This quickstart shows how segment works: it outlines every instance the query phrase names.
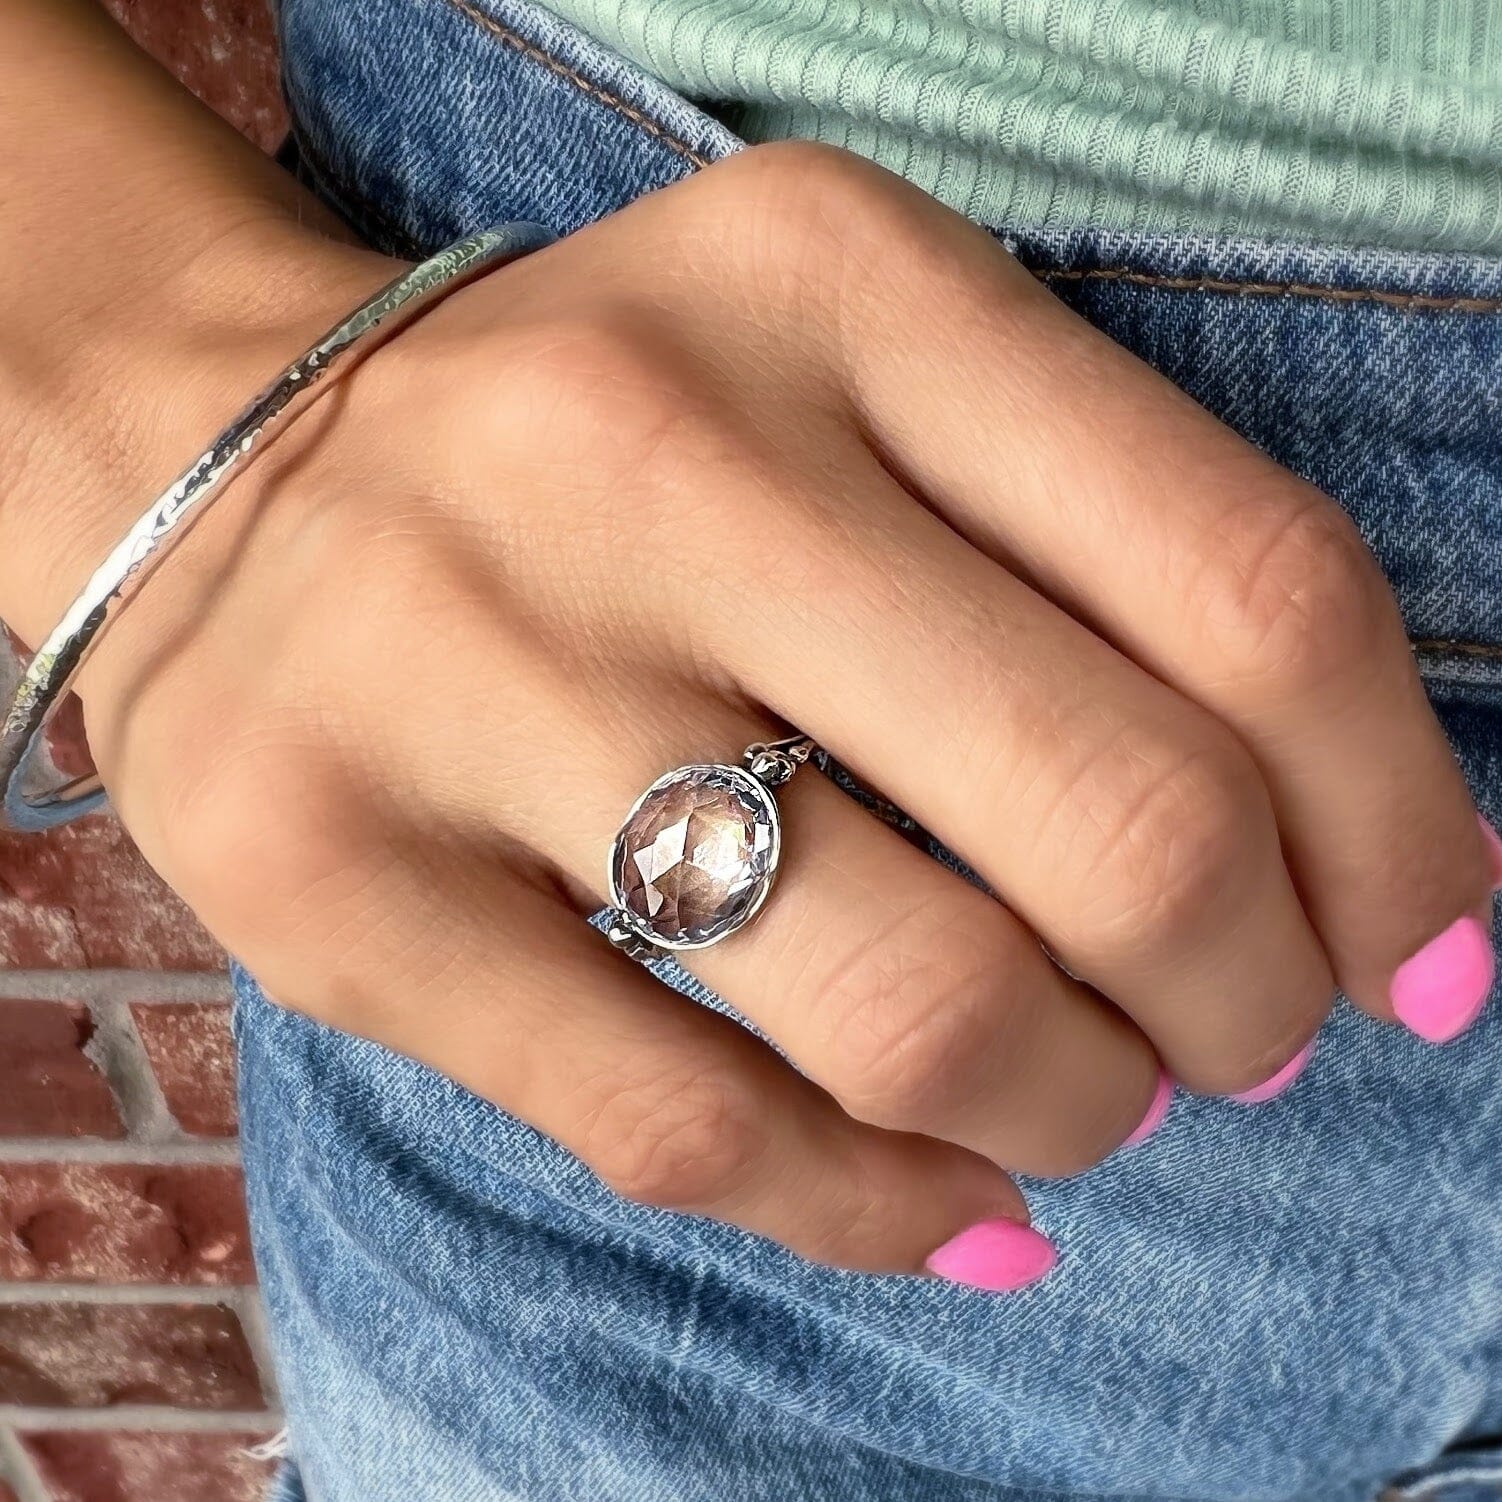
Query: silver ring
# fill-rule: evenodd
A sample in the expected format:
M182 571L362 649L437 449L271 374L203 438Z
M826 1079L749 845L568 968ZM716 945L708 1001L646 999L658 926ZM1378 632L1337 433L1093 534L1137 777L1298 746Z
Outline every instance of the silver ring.
M680 766L654 781L631 808L612 842L607 873L612 905L607 933L611 942L635 959L650 962L669 952L702 949L723 940L749 923L763 907L775 880L781 855L781 817L775 793L814 752L814 741L802 735L748 746L739 765L711 763Z

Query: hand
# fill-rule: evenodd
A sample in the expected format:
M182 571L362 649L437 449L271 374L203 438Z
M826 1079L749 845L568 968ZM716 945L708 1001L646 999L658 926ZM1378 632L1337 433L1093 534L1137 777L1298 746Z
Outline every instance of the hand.
M1389 589L1343 513L1064 309L987 236L880 170L826 149L792 146L749 151L460 293L368 363L231 493L112 634L83 685L94 744L122 815L148 856L276 998L425 1061L555 1136L626 1197L727 1219L847 1268L911 1272L967 1225L1027 1215L1003 1169L1065 1175L1100 1161L1139 1127L1166 1071L1193 1091L1242 1093L1282 1071L1318 1029L1338 985L1376 1018L1392 1020L1394 975L1412 1026L1441 1036L1480 1005L1489 858L1465 785L1423 695ZM661 771L693 759L723 760L789 724L807 732L957 851L999 895L985 896L809 772L787 788L783 876L759 921L689 966L785 1049L797 1071L739 1027L668 992L580 921L604 901L604 856L629 803ZM393 269L310 238L307 281L330 286L329 314Z

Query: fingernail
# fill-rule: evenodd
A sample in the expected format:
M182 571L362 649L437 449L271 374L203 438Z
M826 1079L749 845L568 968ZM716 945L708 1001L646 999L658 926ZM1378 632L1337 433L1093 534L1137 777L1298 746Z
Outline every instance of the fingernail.
M1491 873L1494 892L1502 891L1502 838L1491 824L1483 817L1478 816L1481 828L1491 859Z
M1495 976L1495 958L1488 932L1474 916L1459 918L1397 969L1389 992L1396 1016L1414 1033L1429 1042L1444 1043L1463 1033L1479 1016Z
M932 1252L925 1265L930 1272L952 1282L988 1291L1003 1292L1015 1291L1045 1276L1055 1265L1058 1255L1052 1243L1032 1227L1004 1218L982 1221L968 1228Z
M1123 1143L1123 1148L1140 1144L1153 1134L1166 1118L1172 1101L1173 1081L1166 1072L1160 1070L1158 1085L1146 1113L1138 1127Z
M1276 1073L1263 1083L1248 1090L1233 1094L1229 1097L1232 1101L1246 1105L1259 1104L1270 1100L1283 1093L1303 1072L1314 1052L1315 1044L1313 1039L1301 1051Z

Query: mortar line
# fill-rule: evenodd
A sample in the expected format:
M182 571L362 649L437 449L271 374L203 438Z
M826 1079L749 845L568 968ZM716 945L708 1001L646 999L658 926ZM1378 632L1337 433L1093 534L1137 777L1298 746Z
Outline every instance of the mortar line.
M121 1405L104 1409L34 1408L0 1404L0 1435L6 1425L18 1433L43 1430L94 1431L122 1430L156 1432L274 1433L282 1426L279 1414L268 1410L186 1410L163 1405Z
M52 1491L43 1480L33 1460L22 1444L16 1432L8 1427L0 1427L0 1474L10 1483L16 1494L17 1502L54 1502Z
M129 1141L146 1144L183 1142L186 1138L170 1109L127 1003L115 998L102 997L93 1001L90 1008L96 1030L84 1052L100 1069L114 1095Z
M183 1002L230 1002L233 989L224 971L203 972L93 969L0 969L0 1000L40 1000L73 1001L117 1000L126 1004L169 1004Z
M133 1142L128 1140L53 1138L0 1138L0 1163L56 1163L90 1165L182 1166L236 1166L240 1163L237 1139L186 1139L181 1141Z
M69 1304L144 1306L164 1304L222 1305L243 1316L244 1296L254 1290L255 1285L246 1283L215 1284L91 1284L72 1282L40 1282L36 1283L2 1282L0 1286L0 1306Z

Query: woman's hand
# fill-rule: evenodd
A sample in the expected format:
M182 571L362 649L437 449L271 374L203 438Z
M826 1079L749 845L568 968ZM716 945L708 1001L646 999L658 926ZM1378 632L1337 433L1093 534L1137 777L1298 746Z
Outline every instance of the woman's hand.
M1390 591L1344 514L1061 306L987 236L880 170L823 148L753 150L461 292L368 363L235 489L112 634L83 683L94 746L125 821L153 862L278 1000L421 1059L553 1135L630 1198L725 1218L852 1269L911 1271L972 1222L1027 1217L1003 1169L1061 1175L1096 1164L1134 1134L1167 1072L1197 1092L1244 1093L1282 1071L1312 1039L1339 986L1374 1016L1444 1038L1475 1015L1490 976L1487 849L1463 781L1424 697ZM742 1028L667 991L580 920L603 902L605 853L631 800L668 767L727 757L789 724L807 732L961 855L998 894L989 898L813 774L789 785L780 886L757 923L687 963L785 1050L796 1070ZM309 236L307 284L328 286L329 317L392 268Z

